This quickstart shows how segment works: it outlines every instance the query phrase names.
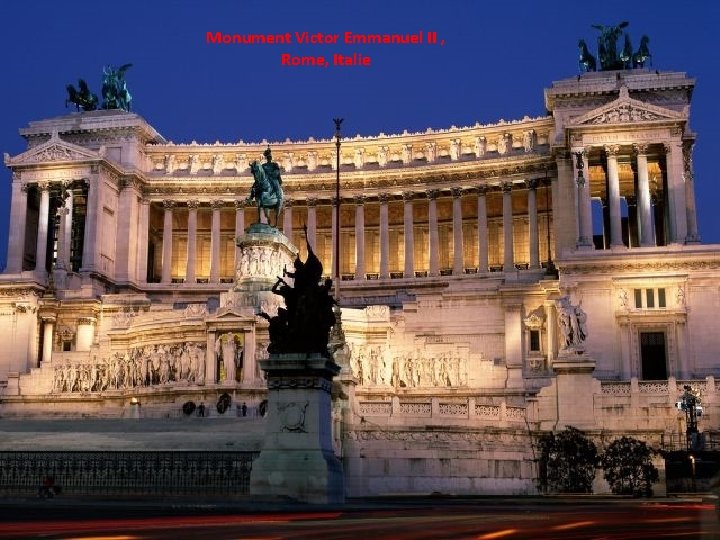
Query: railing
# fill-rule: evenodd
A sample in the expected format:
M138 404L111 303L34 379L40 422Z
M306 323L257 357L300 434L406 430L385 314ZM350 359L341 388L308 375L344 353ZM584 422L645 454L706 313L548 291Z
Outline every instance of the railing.
M495 422L505 421L525 423L526 411L525 407L512 407L502 403L498 405L476 402L476 398L458 399L450 399L438 397L426 398L427 399L382 401L378 400L360 400L359 405L359 412L364 417L379 417L432 418L442 421L452 418L457 419L468 419L473 418Z
M99 451L95 452L73 451L0 451L0 495L36 495L45 477L54 477L55 485L61 487L63 495L76 496L232 496L248 494L252 461L258 456L259 452L135 451Z

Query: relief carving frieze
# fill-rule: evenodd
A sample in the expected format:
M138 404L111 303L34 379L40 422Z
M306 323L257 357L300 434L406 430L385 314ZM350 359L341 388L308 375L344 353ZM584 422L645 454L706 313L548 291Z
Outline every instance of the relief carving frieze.
M205 384L205 343L189 343L166 345L149 345L131 348L124 354L118 352L99 360L95 357L91 360L75 361L59 359L55 362L52 393L68 393L99 392L113 390L125 390L134 388L196 384Z

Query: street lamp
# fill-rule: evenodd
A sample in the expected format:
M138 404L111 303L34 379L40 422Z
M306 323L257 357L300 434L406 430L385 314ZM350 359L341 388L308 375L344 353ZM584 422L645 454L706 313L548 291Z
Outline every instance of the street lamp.
M334 270L335 286L334 297L339 306L340 296L340 161L341 132L340 127L344 119L340 118L333 119L335 124L336 154L336 180L335 229L335 251Z
M697 419L702 416L704 411L699 398L693 391L690 385L683 385L684 392L676 403L676 408L680 411L684 412L686 419L686 450L694 449L700 443Z

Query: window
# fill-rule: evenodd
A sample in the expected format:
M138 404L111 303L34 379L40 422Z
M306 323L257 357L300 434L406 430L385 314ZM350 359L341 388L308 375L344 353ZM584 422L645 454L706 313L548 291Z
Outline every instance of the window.
M540 352L540 330L530 330L530 352Z
M636 309L651 309L666 308L666 297L665 288L650 288L646 289L634 289L634 300Z

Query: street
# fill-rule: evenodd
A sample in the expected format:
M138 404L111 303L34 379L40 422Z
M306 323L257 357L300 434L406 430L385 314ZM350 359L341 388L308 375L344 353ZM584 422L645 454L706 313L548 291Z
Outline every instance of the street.
M353 500L343 507L321 507L287 504L259 504L252 501L217 504L153 503L64 501L60 498L46 501L4 502L0 507L0 538L89 539L125 540L166 539L318 539L491 539L549 539L720 538L714 501L697 498L640 500L636 499L560 498L449 498L384 498Z

